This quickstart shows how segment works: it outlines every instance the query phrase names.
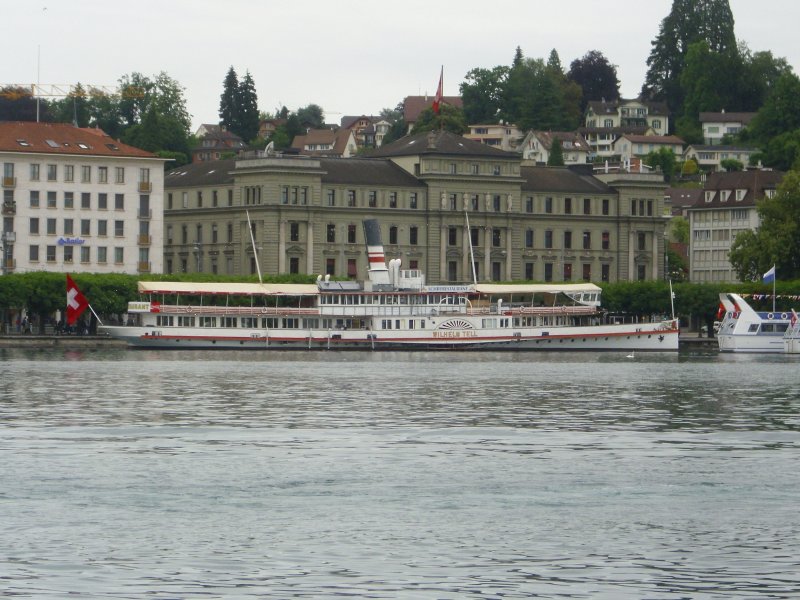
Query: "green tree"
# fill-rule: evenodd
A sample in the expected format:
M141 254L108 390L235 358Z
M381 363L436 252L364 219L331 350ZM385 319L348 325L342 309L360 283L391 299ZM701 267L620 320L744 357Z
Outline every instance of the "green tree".
M459 108L445 104L442 104L438 115L433 112L432 108L427 108L421 112L411 132L411 135L426 131L444 130L460 135L464 133L468 130L463 111Z
M318 105L313 103L303 107L299 108L296 112L297 119L302 127L305 128L319 129L325 127L324 110Z
M548 56L547 67L549 71L555 74L564 76L564 74L559 55L556 49L553 48Z
M800 128L800 78L791 72L787 72L780 76L765 102L749 126L750 133L753 138L763 144L775 136Z
M683 103L684 95L680 80L687 52L691 44L698 41L705 41L711 51L721 53L736 50L733 15L727 0L673 0L671 11L661 22L658 35L652 42L651 52L647 60L648 69L641 94L648 99L666 101L673 114L683 114Z
M64 123L73 123L79 127L89 127L91 114L90 116L88 94L79 82L64 99L50 103L50 111L54 121Z
M720 164L723 169L728 172L741 171L743 170L744 166L742 162L735 159L730 158L726 159L723 159Z
M764 151L759 157L766 166L780 170L786 171L791 169L800 170L800 129L796 129L779 135L769 140ZM755 159L756 155L751 158Z
M581 113L585 113L589 101L600 101L604 99L610 101L618 99L620 83L618 78L616 69L600 51L591 50L582 57L572 61L567 78L580 86L582 92Z
M460 85L460 89L465 117L468 123L473 124L485 123L490 124L497 123L503 111L504 99L504 91L510 69L504 66L497 66L491 69L476 68L469 71Z
M700 40L689 45L680 79L681 91L684 97L683 116L694 121L699 129L699 112L717 111L721 108L734 111L741 110L739 84L742 77L743 65L736 48L721 52L712 51L707 41Z
M689 244L689 232L690 230L688 220L681 216L676 216L671 219L670 226L670 240L682 244Z
M504 94L505 120L515 123L520 129L553 130L571 130L577 126L580 115L580 90L579 86L554 69L549 67L540 59L525 59L520 66L512 68L509 75Z
M564 160L562 148L561 140L557 138L553 138L552 144L550 150L547 163L548 166L564 166Z
M234 132L245 141L249 142L255 139L258 135L260 122L259 117L257 95L254 82L249 71L247 71L239 86L237 108L238 114L239 130Z
M762 107L782 75L792 72L792 69L785 58L775 57L771 51L762 51L751 53L746 44L740 44L739 51L743 61L741 78L739 84L739 99L741 104L740 109L744 111L755 112Z
M730 253L730 261L742 281L751 281L758 280L773 264L783 280L800 278L800 171L790 171L784 177L775 195L771 198L763 198L758 202L757 209L761 223L756 231L747 230L739 234L734 241Z
M651 151L644 159L644 163L649 166L654 168L659 167L664 176L665 181L670 182L672 179L676 170L677 160L673 151L670 148L662 147L657 150Z
M220 119L219 123L229 131L234 132L238 131L240 127L238 102L240 90L237 73L232 65L228 71L223 82L223 90L220 99L219 115Z

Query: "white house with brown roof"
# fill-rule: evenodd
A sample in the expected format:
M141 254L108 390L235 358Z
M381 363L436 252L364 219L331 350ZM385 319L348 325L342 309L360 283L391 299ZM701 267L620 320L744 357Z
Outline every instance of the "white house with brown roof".
M760 223L756 207L761 198L773 196L783 176L783 172L764 170L752 170L739 172L720 172L710 174L706 180L702 194L688 210L690 234L690 282L738 282L738 277L730 263L729 256L732 244L738 234L744 231L756 229Z
M592 151L588 143L582 135L576 132L557 132L529 131L519 146L523 160L530 161L536 164L547 164L549 159L554 141L557 140L561 143L562 153L565 165L584 164L588 162Z
M727 112L723 110L720 112L700 112L699 118L703 131L703 136L705 144L710 145L722 144L722 138L727 135L736 135L749 125L757 113L751 112Z
M311 156L323 156L349 158L357 152L357 146L353 130L349 129L340 129L335 131L331 129L311 129L304 135L297 135L294 139L290 148L299 154Z
M641 99L620 99L611 101L590 101L587 106L585 121L585 128L602 128L606 129L635 127L650 128L657 135L667 135L669 128L669 111L665 103L645 101Z
M521 131L514 124L501 124L478 124L469 126L469 133L465 133L463 137L506 151L516 151L519 144L523 136Z
M682 139L676 136L640 135L624 134L614 143L614 154L619 156L623 163L628 163L635 158L645 158L650 152L658 151L662 148L667 148L673 151L677 159L683 156L685 143Z
M738 160L745 168L750 164L750 160L753 155L759 152L758 148L753 148L724 145L691 145L686 148L684 159L694 159L700 169L707 171L721 171L725 170L722 166L722 161L729 159Z
M0 122L0 160L3 164L2 190L3 194L2 273L35 271L111 273L161 273L163 264L163 216L164 160L150 153L117 141L98 129L75 127L69 124L25 122Z

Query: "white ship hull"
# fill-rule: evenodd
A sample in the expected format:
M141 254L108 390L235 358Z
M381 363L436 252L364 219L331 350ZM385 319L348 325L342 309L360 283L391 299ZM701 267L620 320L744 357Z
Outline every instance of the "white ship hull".
M132 346L151 348L287 350L433 350L438 349L475 350L554 351L616 351L628 350L651 351L678 351L678 329L670 322L629 325L603 325L579 327L473 330L388 331L352 330L289 330L229 329L165 328L130 326L106 326L100 328L100 332L125 341Z

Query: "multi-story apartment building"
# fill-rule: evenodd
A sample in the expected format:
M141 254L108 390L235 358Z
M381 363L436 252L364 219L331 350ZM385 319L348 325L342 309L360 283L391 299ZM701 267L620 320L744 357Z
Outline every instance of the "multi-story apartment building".
M684 159L692 159L696 161L699 168L705 171L719 171L724 170L722 166L722 161L732 159L740 162L743 167L747 167L750 163L752 155L753 156L760 151L756 148L722 145L691 145L686 148Z
M738 278L730 263L729 256L732 244L739 232L757 229L759 221L756 205L761 198L773 196L783 176L779 171L751 170L742 172L720 172L710 174L706 180L702 194L688 211L690 234L690 280L694 282L737 282Z
M163 160L150 153L118 142L97 129L79 128L66 124L23 122L0 122L0 160L3 164L3 194L2 273L41 270L63 272L129 273L158 272L162 271Z
M665 220L662 207L665 184L660 176L625 172L592 177L590 167L579 171L568 168L522 167L519 154L508 153L443 131L407 137L378 149L372 157L343 159L288 156L259 156L241 160L191 165L171 171L165 178L165 272L256 273L256 257L262 273L307 273L362 278L368 270L361 221L371 216L380 219L387 258L401 258L405 268L422 268L430 282L460 282L472 280L472 256L478 280L610 281L661 278L663 274Z
M586 128L603 128L607 129L639 127L651 129L655 135L667 135L669 130L669 110L664 102L651 102L638 99L620 99L612 101L592 101L588 102L585 124Z
M478 124L469 126L469 132L464 134L464 137L505 151L516 151L523 137L522 133L514 124L501 124Z

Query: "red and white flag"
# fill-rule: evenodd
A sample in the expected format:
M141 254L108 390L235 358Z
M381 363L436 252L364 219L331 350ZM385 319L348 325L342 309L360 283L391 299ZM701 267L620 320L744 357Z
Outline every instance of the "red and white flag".
M443 67L441 68L440 78L436 94L432 106L434 113L438 115L440 111L440 105L443 98Z
M66 313L68 325L73 325L84 311L88 308L89 304L87 300L77 287L75 283L69 275L67 275L66 283L67 283L66 293L67 307Z

